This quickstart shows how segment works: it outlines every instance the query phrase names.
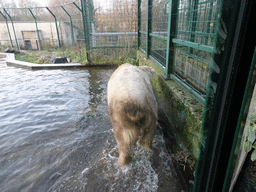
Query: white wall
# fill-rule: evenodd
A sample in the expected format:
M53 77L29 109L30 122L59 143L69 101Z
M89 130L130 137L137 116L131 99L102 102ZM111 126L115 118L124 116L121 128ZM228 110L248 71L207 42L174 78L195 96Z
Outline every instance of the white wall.
M58 39L57 35L55 22L37 22L38 28L40 32L40 36L41 44L48 44L51 46L58 46ZM35 22L29 22L23 23L19 22L15 22L14 25L16 36L18 40L18 43L20 47L24 47L24 43L22 35L22 31L36 31L36 27ZM61 41L61 42L65 47L70 46L72 45L72 41L70 27L69 23L58 22L57 24L58 26L59 34ZM10 40L9 36L5 22L0 22L0 45L4 46L10 46ZM12 25L10 21L8 24L12 40L14 46L16 46L15 38ZM78 28L73 28L74 32L73 31L75 39L79 32Z

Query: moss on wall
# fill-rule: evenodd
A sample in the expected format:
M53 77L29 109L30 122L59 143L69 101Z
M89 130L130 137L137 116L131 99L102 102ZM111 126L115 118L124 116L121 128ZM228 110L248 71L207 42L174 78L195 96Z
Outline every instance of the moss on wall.
M171 126L168 128L168 132L175 138L176 142L172 142L179 146L169 146L175 154L175 150L189 150L191 155L193 159L197 159L199 152L199 143L200 139L202 122L203 104L201 103L192 96L178 84L172 80L164 80L161 76L165 73L160 67L151 60L146 58L145 54L140 51L137 51L137 58L139 61L139 65L146 65L151 67L155 69L156 74L152 81L152 84L155 90L160 105L164 110L171 122Z

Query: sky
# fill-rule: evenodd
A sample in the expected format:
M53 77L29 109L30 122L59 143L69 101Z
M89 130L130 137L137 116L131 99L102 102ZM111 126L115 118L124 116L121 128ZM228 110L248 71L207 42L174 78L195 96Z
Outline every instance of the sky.
M32 0L39 3L40 5L45 6L49 3L47 2L51 0ZM17 3L15 4L18 4L18 0L5 0L8 2L13 2L13 1ZM1 6L0 5L0 7L1 7Z
M48 4L48 0L34 0L37 2L41 4L43 5L41 6L46 6Z

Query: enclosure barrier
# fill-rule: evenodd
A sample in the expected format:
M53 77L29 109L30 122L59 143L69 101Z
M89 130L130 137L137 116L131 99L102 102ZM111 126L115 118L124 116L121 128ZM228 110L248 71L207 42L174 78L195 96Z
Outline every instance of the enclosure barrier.
M227 0L181 0L177 1L171 0L167 1L151 0L138 0L138 44L139 48L145 55L156 63L165 72L164 77L171 87L174 80L180 86L187 90L200 100L204 105L201 131L196 135L200 135L200 152L198 155L193 191L232 191L245 157L244 148L245 135L247 128L245 123L248 116L248 110L252 97L252 91L255 86L255 52L253 62L252 60L253 52L255 48L255 30L253 30L253 18L255 18L255 2L251 0L225 1ZM193 122L188 122L186 112L181 111L176 111L182 114L180 118L182 118L193 127ZM169 108L177 107L176 103L172 103ZM170 117L175 124L176 119ZM170 97L173 93L166 93ZM241 98L241 93L246 94ZM174 114L175 118L180 114Z
M0 8L0 46L5 47L15 47L18 49L25 49L38 50L43 49L68 47L77 44L79 47L86 46L87 60L93 62L99 60L107 62L115 62L117 57L120 62L124 61L124 57L135 57L135 50L137 46L137 0L131 0L124 2L121 0L113 0L104 2L96 0L76 0L73 2L62 5L58 5L51 7L9 8ZM12 23L12 31L9 26Z
M222 1L218 0L198 0L194 1L190 0L178 1L171 0L167 1L149 0L138 0L138 19L138 41L139 47L148 57L156 62L165 72L165 78L171 78L180 84L186 89L197 97L201 102L205 102L206 94L206 90L208 83L208 79L212 62L211 56L215 51L215 44L219 26L219 19L220 9Z
M252 94L252 88L255 84L255 52L253 61L249 60L256 45L246 46L251 42L255 42L255 35L248 36L254 29L252 12L255 5L252 0L239 0L235 1L223 0L125 0L111 0L107 1L95 0L77 0L71 3L50 7L12 8L0 8L0 47L17 47L17 49L46 49L54 47L67 47L75 44L86 48L88 60L92 62L100 59L104 63L118 59L118 63L122 62L126 56L134 55L136 46L144 52L146 56L155 62L164 72L165 83L171 79L184 89L196 96L204 105L203 117L196 134L199 138L200 152L196 158L197 163L193 191L228 191L233 186L241 165L240 160L240 155L245 127L245 123ZM194 126L192 122L187 121L183 107L177 115L183 120L187 124L191 123L188 128ZM237 111L231 107L235 102ZM245 93L243 99L240 93ZM182 107L176 104L177 108Z
M74 2L61 5L57 5L53 7L29 7L23 8L17 7L7 8L0 8L0 47L11 47L19 49L24 49L39 50L43 49L67 47L74 45L84 45L87 41L88 36L85 32L86 27L84 25L87 21L89 19L86 14L86 10L91 9L90 5L92 1L86 1L83 10L82 5L84 1L76 0ZM10 23L12 27L10 29Z

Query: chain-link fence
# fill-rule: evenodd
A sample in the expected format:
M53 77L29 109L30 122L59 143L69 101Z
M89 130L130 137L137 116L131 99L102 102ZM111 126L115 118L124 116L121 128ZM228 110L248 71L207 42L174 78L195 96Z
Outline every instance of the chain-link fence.
M80 0L73 1L75 2L62 5L58 5L53 7L44 7L22 8L0 8L0 46L5 47L15 47L19 49L30 49L34 50L47 49L53 47L66 47L77 44L84 44L85 40L81 4Z

